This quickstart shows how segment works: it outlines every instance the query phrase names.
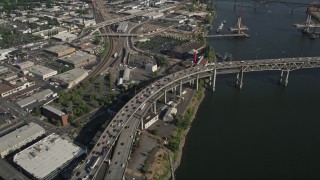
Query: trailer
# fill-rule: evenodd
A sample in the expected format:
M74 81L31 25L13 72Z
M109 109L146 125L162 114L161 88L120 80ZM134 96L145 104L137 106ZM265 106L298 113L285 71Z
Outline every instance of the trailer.
M100 157L98 156L93 156L90 161L89 164L90 162L90 166L88 168L89 173L91 171L95 168L98 163L100 159Z

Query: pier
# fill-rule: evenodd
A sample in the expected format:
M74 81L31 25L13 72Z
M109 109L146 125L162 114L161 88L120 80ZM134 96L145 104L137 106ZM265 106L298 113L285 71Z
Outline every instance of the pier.
M242 31L239 35L238 33L232 34L222 34L210 35L204 36L207 38L216 38L231 37L243 37L247 38L251 36L243 32Z
M229 28L229 31L233 32L230 34L221 34L207 35L204 37L209 38L216 38L233 37L246 38L250 37L250 35L245 33L246 32L242 32L245 30L249 30L250 29L246 26L242 25L242 18L243 17L239 16L237 21L236 26L232 27Z
M316 31L317 28L320 28L320 24L313 23L312 20L312 16L309 14L308 13L307 19L305 23L306 24L302 24L296 23L292 25L297 28L297 29L303 33L308 35L310 39L314 39L319 38L319 32Z

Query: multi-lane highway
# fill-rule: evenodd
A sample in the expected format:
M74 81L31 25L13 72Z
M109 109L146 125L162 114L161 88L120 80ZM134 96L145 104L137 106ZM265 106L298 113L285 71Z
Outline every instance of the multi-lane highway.
M133 97L116 115L104 131L92 150L88 155L86 159L88 162L95 156L100 156L105 148L104 156L108 156L113 145L123 129L131 119L135 118L135 122L142 119L139 114L139 108L148 108L155 99L158 99L154 97L159 97L174 86L179 86L179 84L188 82L195 79L207 77L211 77L213 72L215 71L219 74L228 73L233 73L241 71L245 72L274 70L285 71L290 71L303 68L316 68L320 67L320 57L307 57L303 58L272 59L264 60L240 61L213 63L203 66L202 65L196 66L174 73L162 78L151 84ZM78 170L80 173L77 178L81 178L90 175L94 176L101 164L104 158L100 158L100 159L96 166L89 172L87 169L86 164L83 164ZM119 155L128 154L122 150Z

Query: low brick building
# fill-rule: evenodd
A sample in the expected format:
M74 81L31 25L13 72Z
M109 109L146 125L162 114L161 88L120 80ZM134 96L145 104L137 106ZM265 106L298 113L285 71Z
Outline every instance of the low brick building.
M56 121L60 121L63 126L69 125L68 120L68 115L65 113L51 106L47 105L46 105L42 107L42 115L46 117L50 120L54 122Z

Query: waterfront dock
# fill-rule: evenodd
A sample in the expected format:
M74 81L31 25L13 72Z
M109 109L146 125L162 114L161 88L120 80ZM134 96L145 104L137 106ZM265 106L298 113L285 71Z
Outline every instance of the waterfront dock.
M241 34L236 33L232 34L222 34L208 35L204 37L206 38L216 38L231 37L240 37L249 38L250 36L250 35L243 32L239 33Z

